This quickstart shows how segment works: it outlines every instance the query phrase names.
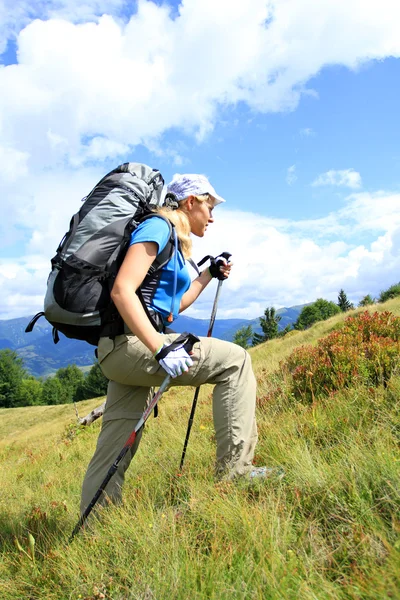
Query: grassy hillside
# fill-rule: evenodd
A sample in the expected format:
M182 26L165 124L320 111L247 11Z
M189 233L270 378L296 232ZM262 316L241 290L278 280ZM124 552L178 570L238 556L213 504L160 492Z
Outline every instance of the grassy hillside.
M385 387L351 387L332 397L308 405L288 399L270 400L269 391L279 372L279 363L301 344L316 343L344 319L342 314L305 332L297 332L250 350L258 381L258 406L259 439L256 464L283 465L287 475L282 481L251 485L213 482L214 450L210 387L202 388L183 475L177 478L179 461L194 390L172 390L162 398L159 419L149 419L138 454L128 473L123 506L102 511L101 521L68 544L69 536L77 520L80 488L85 469L94 449L99 428L98 422L84 430L76 427L73 405L0 410L0 533L2 540L2 559L0 563L0 598L7 600L26 598L33 600L102 599L118 600L211 599L215 600L280 599L369 599L400 598L400 376L394 375ZM400 300L393 300L372 310L389 310L400 317ZM79 412L83 415L101 402L97 399L80 403Z

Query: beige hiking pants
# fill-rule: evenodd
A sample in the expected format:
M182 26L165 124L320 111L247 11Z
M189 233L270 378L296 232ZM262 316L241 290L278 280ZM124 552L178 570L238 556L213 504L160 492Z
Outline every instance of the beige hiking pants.
M194 363L188 372L172 380L172 386L199 386L206 383L215 384L213 395L213 417L217 441L216 473L218 478L232 478L244 474L251 469L257 437L255 417L256 385L249 354L238 345L213 338L200 338L200 342L194 345L192 358ZM102 426L95 453L89 465L83 484L81 507L82 513L93 497L114 461L141 417L152 394L152 387L161 385L167 374L137 337L123 334L113 339L101 338L98 350L98 357L103 372L109 380L107 399ZM121 462L117 471L106 487L106 493L113 502L119 502L125 473L139 445L141 436L140 431L134 445ZM169 345L180 334L167 334L164 342Z

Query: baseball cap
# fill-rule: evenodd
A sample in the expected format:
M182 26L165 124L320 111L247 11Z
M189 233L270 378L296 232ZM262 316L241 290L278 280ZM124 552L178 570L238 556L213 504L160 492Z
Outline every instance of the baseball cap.
M222 197L217 194L214 188L210 183L206 176L197 174L175 174L171 182L167 186L167 193L171 193L175 195L178 201L181 201L191 195L198 196L205 194L208 194L214 199L214 206L226 201Z

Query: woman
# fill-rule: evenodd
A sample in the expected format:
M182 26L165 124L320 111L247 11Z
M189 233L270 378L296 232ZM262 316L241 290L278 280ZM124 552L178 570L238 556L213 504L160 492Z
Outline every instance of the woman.
M102 336L98 349L99 363L109 382L106 406L96 450L88 468L83 485L81 511L85 510L105 476L145 409L152 387L161 385L167 373L173 377L172 385L196 387L206 383L215 384L213 395L213 415L217 444L216 474L218 478L234 478L239 476L264 477L269 475L270 469L251 467L257 438L255 415L256 383L248 353L235 344L212 338L201 338L189 356L183 348L169 351L168 347L179 335L162 333L168 322L192 304L214 277L228 278L232 266L222 259L205 270L191 283L185 260L191 255L191 234L202 238L210 224L214 223L213 208L223 201L203 175L177 175L166 189L176 197L174 209L166 207L159 209L159 214L142 222L131 236L131 243L117 277L112 292L112 298L126 326L128 333L112 338ZM179 241L179 250L162 269L148 306L144 307L137 293L155 259L164 249L170 238L170 228L165 218L174 225ZM137 449L141 435L140 431L131 452L127 454L105 490L109 498L115 502L120 500L125 471ZM157 356L162 348L164 357L158 363ZM154 321L161 324L157 331ZM173 289L176 276L175 295Z

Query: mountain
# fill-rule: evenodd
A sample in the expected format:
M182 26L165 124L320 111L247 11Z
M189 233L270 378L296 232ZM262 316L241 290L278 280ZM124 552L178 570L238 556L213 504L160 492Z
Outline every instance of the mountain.
M22 347L28 343L33 343L40 339L51 332L52 328L45 319L42 319L37 322L33 330L28 336L25 332L25 329L30 320L30 317L22 317L9 320L0 320L0 349L6 348L15 349Z
M0 349L9 348L16 351L23 360L26 369L33 375L37 377L45 377L74 362L78 367L91 366L95 361L94 347L85 342L68 339L60 333L60 342L54 346L52 335L52 328L45 319L38 320L32 332L25 334L25 329L30 320L30 316L7 320L0 320ZM222 319L216 320L214 325L213 336L231 342L237 330L245 326L251 325L254 331L261 332L258 318L253 320L237 319ZM173 329L179 333L187 331L199 336L206 336L209 328L209 319L197 319L181 315L173 324ZM282 308L277 311L282 317L278 327L283 330L287 324L295 322L303 306L295 306L290 308Z
M173 329L180 333L187 331L199 336L206 336L209 328L209 319L197 319L180 315L174 323L173 325ZM222 339L232 340L235 332L245 324L250 324L252 321L240 319L222 319L218 320L216 319L213 330L213 336ZM234 334L229 337L225 337L227 333L233 329Z

